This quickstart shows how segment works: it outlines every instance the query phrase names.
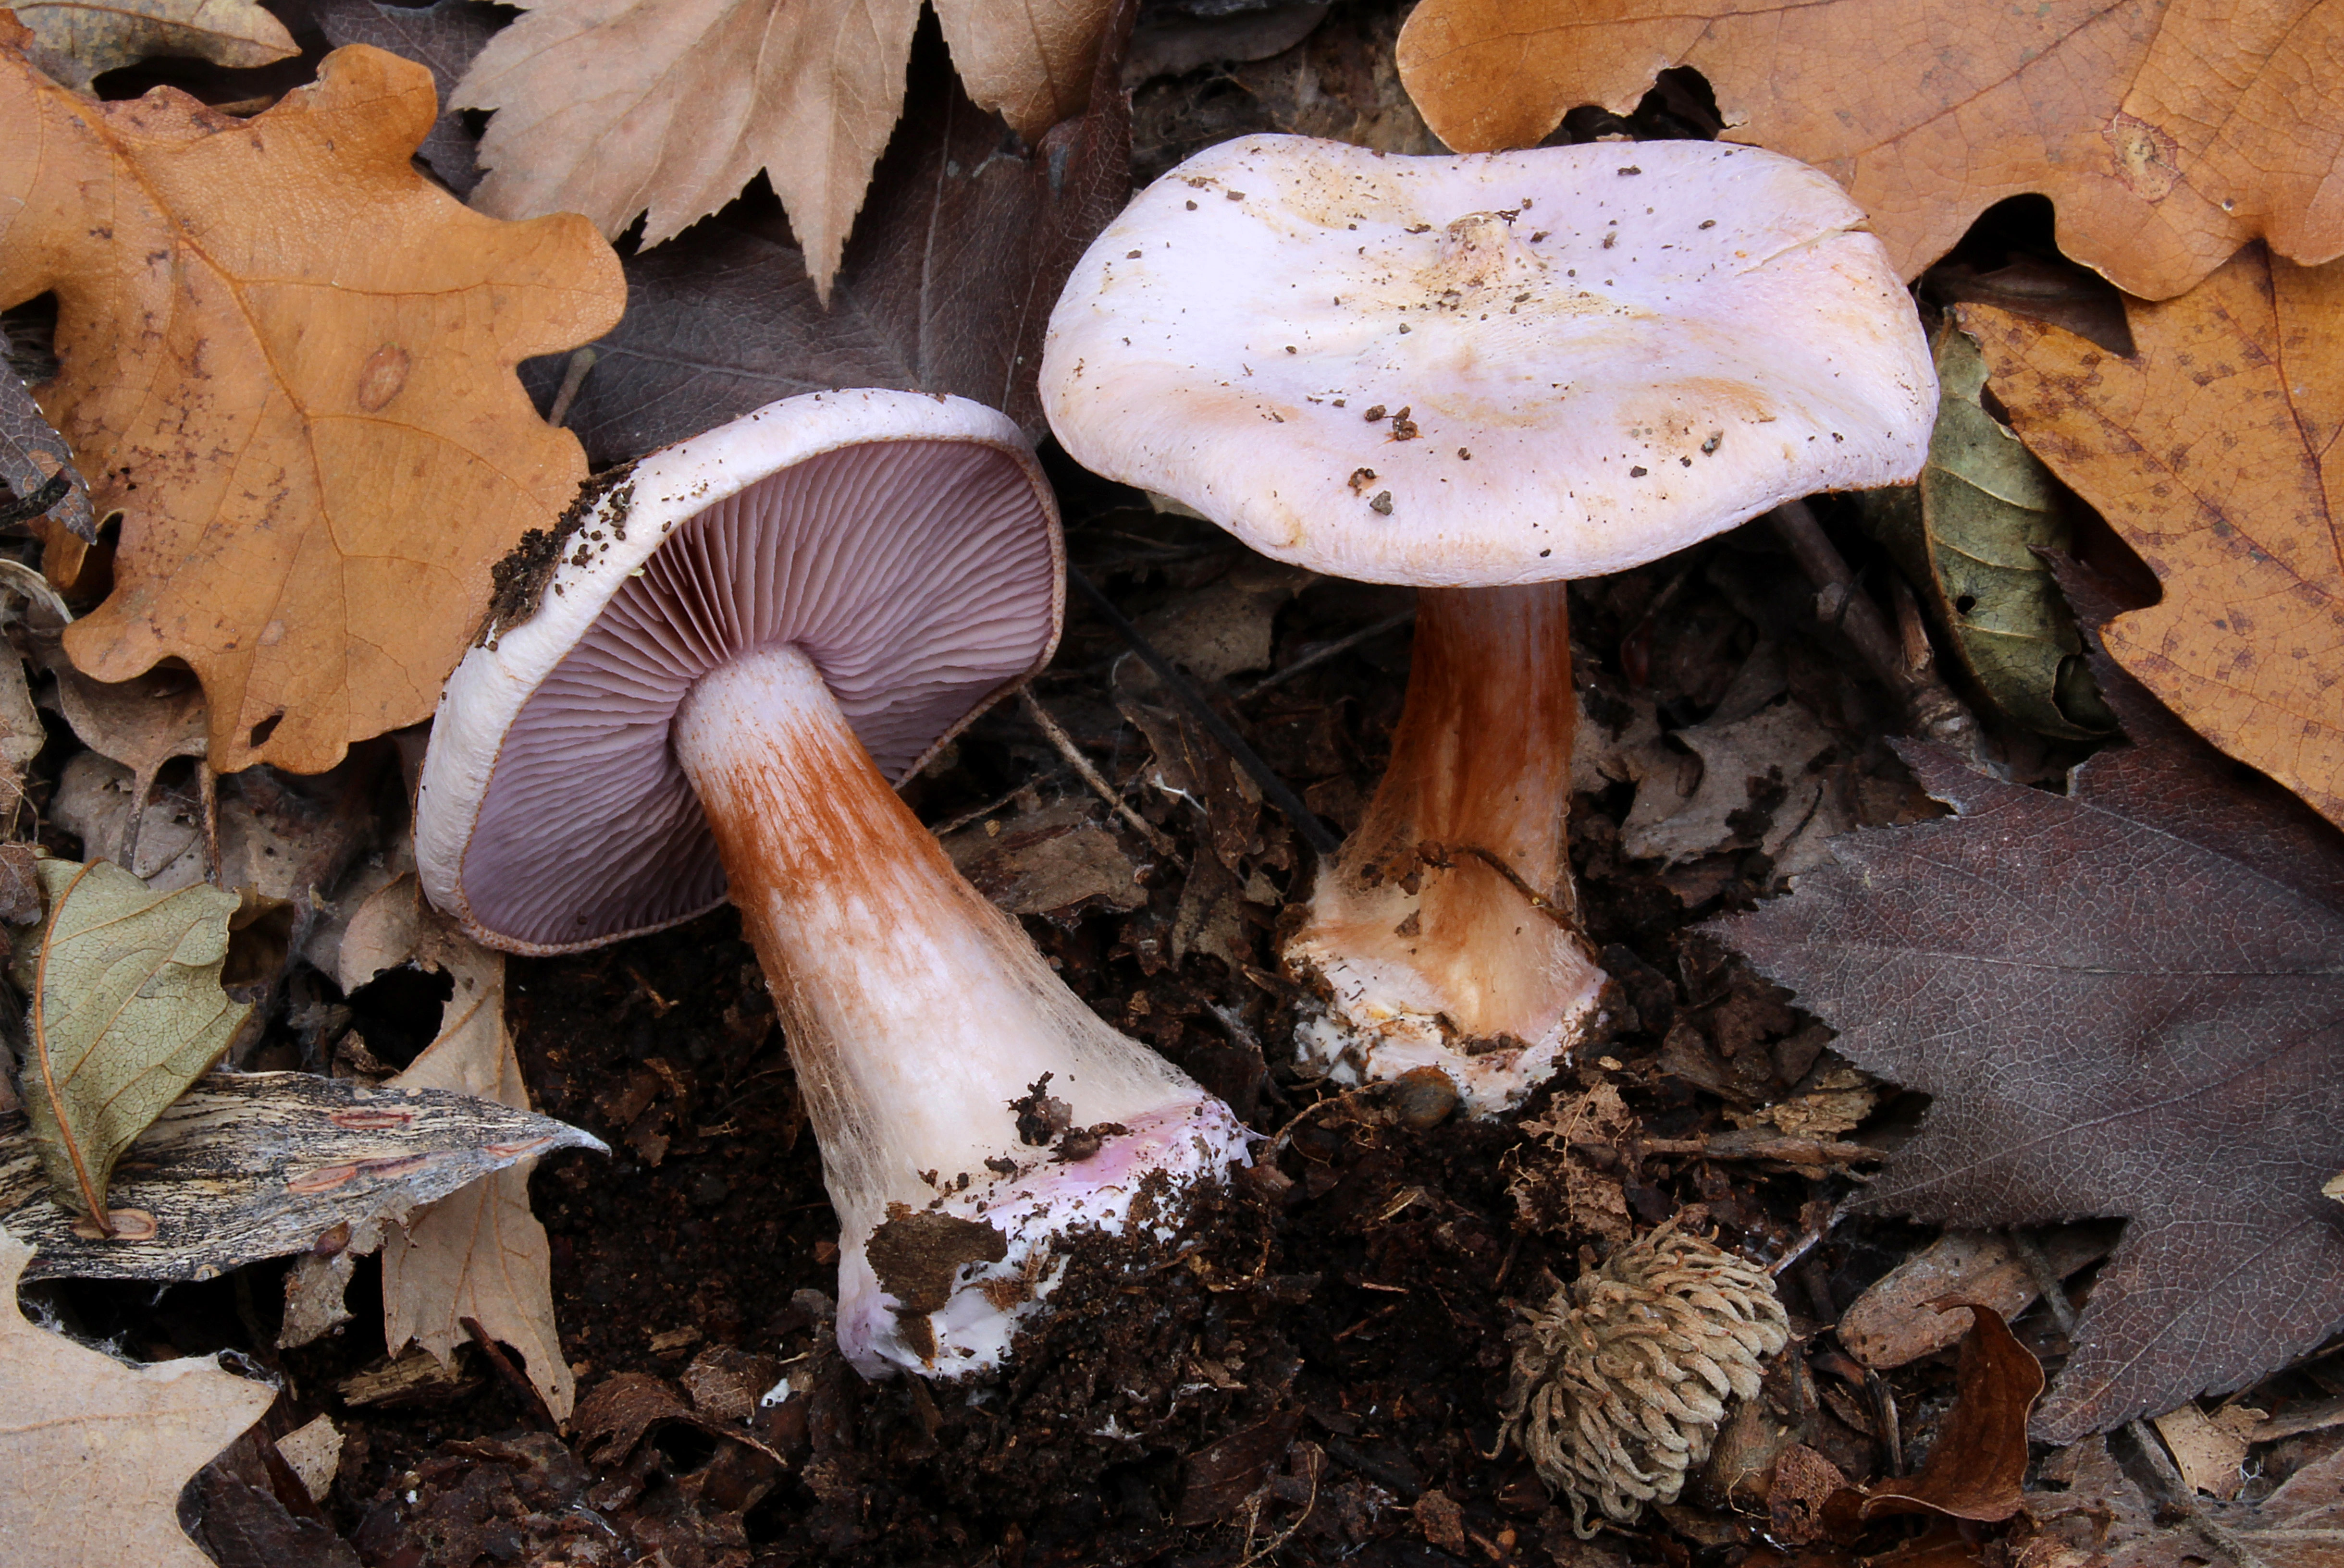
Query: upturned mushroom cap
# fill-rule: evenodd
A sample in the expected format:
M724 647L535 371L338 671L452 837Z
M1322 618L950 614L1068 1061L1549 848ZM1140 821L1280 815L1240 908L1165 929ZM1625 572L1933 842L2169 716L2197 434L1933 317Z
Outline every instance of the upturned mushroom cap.
M1519 584L1609 573L1665 555L1797 496L1908 479L1920 468L1934 416L1936 381L1915 309L1859 209L1819 170L1756 148L1696 142L1591 145L1473 156L1394 156L1308 137L1259 136L1215 146L1154 183L1100 236L1075 269L1051 318L1040 386L1051 427L1072 457L1095 472L1172 496L1273 558L1355 579L1428 586Z
M671 720L696 679L741 653L776 642L798 645L818 667L857 735L889 779L901 780L993 699L1050 658L1063 611L1062 548L1054 498L1017 427L999 412L960 398L860 389L786 398L656 454L590 487L541 554L550 574L518 558L501 569L492 619L444 689L419 793L415 848L426 890L480 940L517 952L565 952L670 926L722 903L727 884L704 814L669 744Z

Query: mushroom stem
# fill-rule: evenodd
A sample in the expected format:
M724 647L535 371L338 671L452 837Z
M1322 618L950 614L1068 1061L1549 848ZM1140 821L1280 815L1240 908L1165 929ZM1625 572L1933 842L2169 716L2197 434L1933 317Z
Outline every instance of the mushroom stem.
M1065 1261L1058 1236L1089 1228L1116 1235L1131 1214L1174 1223L1194 1190L1244 1157L1244 1134L1228 1110L1156 1054L1103 1023L1068 990L1015 923L965 881L869 758L812 659L793 647L774 644L722 665L696 682L673 725L675 752L705 809L741 918L774 996L842 1226L840 1341L850 1359L869 1374L894 1366L943 1376L989 1368L1005 1357L1019 1323L1050 1292Z
M1360 827L1319 874L1306 922L1286 950L1288 966L1307 980L1322 981L1329 1007L1300 1031L1301 1049L1343 1081L1390 1078L1425 1065L1447 1071L1470 1109L1483 1114L1519 1104L1587 1027L1604 979L1579 930L1567 853L1567 821L1576 702L1571 681L1567 583L1530 587L1420 589L1410 679L1389 762Z

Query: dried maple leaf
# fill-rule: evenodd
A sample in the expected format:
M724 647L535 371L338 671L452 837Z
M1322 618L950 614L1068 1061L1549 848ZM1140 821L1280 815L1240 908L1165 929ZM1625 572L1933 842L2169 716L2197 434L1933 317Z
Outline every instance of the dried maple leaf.
M1103 50L1090 110L1051 129L1030 156L1004 152L1004 124L971 103L955 80L940 38L925 28L913 54L911 107L880 166L825 310L793 246L736 227L708 226L687 246L660 247L628 259L629 308L615 329L594 346L598 358L567 419L598 466L628 460L781 397L829 387L886 387L965 396L1002 408L1036 437L1046 431L1035 386L1046 318L1069 270L1128 195L1129 106L1115 79L1116 43ZM530 367L548 394L563 369L559 361Z
M94 76L151 55L198 57L228 67L257 67L299 53L286 26L254 0L17 0L12 9L34 36L29 56L47 74L66 86L87 90Z
M2040 192L2056 202L2062 249L2136 295L2178 295L2256 236L2307 264L2344 254L2344 8L2328 0L2055 0L2017 9L1993 0L1825 0L1798 7L1735 0L1689 9L1638 0L1425 0L1400 35L1402 80L1436 133L1460 152L1536 145L1574 105L1594 101L1625 113L1665 67L1691 65L1707 76L1730 134L1824 167L1849 190L1907 276L1948 250L1980 211L2008 196Z
M2088 1216L2128 1217L2126 1232L2085 1309L2075 1352L2034 1423L2036 1436L2061 1442L2203 1392L2238 1387L2344 1328L2344 1231L2319 1186L2344 1161L2344 839L2291 797L2216 753L2103 658L2096 672L2132 740L2076 769L2066 798L1974 772L1935 746L1906 749L1917 778L1961 816L1834 839L1838 865L1809 873L1792 897L1716 924L1717 932L1842 1032L1834 1047L1864 1069L1935 1097L1925 1121L1865 1192L1864 1206L1956 1227L1999 1227Z
M210 1559L187 1539L177 1521L176 1502L186 1481L265 1412L276 1395L272 1387L226 1372L210 1355L130 1367L25 1321L16 1304L18 1281L34 1250L0 1229L0 1562L58 1568L209 1568Z
M762 170L779 196L798 238L818 299L825 305L866 186L899 114L920 0L693 0L657 6L620 0L543 0L490 43L458 88L460 106L497 110L477 156L490 173L473 195L482 210L513 218L564 210L583 212L613 238L647 211L643 244L656 245L726 204ZM1030 141L1084 106L1112 0L938 0L935 10L970 96Z
M537 418L511 367L591 338L617 318L623 287L615 257L580 217L508 225L466 210L409 162L437 108L426 70L368 47L338 50L320 64L319 80L249 121L228 118L169 88L127 103L94 104L52 85L0 43L0 305L56 293L60 375L41 390L42 406L93 481L96 507L126 514L111 598L66 633L67 651L89 675L121 681L173 655L195 668L207 690L212 764L225 772L264 760L304 773L332 767L349 741L424 719L487 603L490 565L568 503L586 468L576 441Z
M1981 340L1993 389L2029 447L2106 517L2164 582L2161 603L2118 617L2104 634L2108 652L2185 719L2225 750L2288 785L2331 820L2344 824L2344 265L2306 268L2244 252L2186 297L2159 304L2127 302L2136 353L2127 359L2043 323L1975 306L1960 307L1962 324Z

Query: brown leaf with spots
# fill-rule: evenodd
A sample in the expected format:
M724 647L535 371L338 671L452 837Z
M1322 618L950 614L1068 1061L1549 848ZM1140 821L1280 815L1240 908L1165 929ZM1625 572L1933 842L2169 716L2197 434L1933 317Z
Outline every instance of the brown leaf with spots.
M318 81L250 120L231 119L167 87L132 102L96 104L46 82L15 48L1 44L0 183L0 305L56 294L58 375L36 394L92 484L97 510L125 513L111 597L66 634L74 662L99 680L123 681L175 655L194 668L207 689L213 766L233 771L263 760L297 771L324 771L357 739L423 719L487 604L490 565L566 506L586 469L577 441L537 418L512 368L521 357L569 348L608 327L624 302L617 259L580 217L506 224L469 212L410 164L437 112L428 71L369 47L340 49L321 63ZM52 536L51 569L78 570L80 542Z
M2299 262L2320 263L2344 253L2344 13L2332 0L2054 0L2017 8L1992 0L1830 0L1793 7L1744 0L1680 8L1642 0L1427 0L1410 17L1398 45L1402 79L1435 132L1460 152L1535 146L1583 102L1628 112L1663 68L1691 65L1710 82L1729 135L1823 166L1866 209L1895 263L1909 276L1948 250L1979 213L2006 196L2040 192L2056 203L2062 249L2132 293L2159 298L2181 293L2258 236Z
M2344 825L2344 264L2309 269L2267 258L2258 248L2240 255L2186 297L2159 304L2126 303L2137 352L2126 359L2056 327L1984 307L1961 307L1962 324L1981 340L1994 391L2029 447L2097 509L2156 571L2165 588L2160 603L2116 617L2103 633L2107 651L2167 705L2223 750L2280 780L2332 821Z

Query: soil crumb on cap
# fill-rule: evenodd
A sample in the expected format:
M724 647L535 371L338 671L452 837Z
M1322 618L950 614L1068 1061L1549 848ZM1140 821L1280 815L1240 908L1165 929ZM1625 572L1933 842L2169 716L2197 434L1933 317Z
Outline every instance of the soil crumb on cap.
M951 1297L957 1271L965 1263L999 1261L1006 1256L1006 1239L1001 1231L988 1222L933 1211L915 1212L901 1203L890 1205L890 1217L873 1232L866 1253L881 1286L898 1302L897 1322L906 1343L924 1359L933 1359L936 1346L928 1314L943 1307Z
M491 568L491 596L489 609L474 644L494 648L498 637L526 623L537 613L546 589L571 541L590 518L599 515L616 538L623 540L625 521L631 507L633 462L589 477L551 529L526 529L514 548Z

